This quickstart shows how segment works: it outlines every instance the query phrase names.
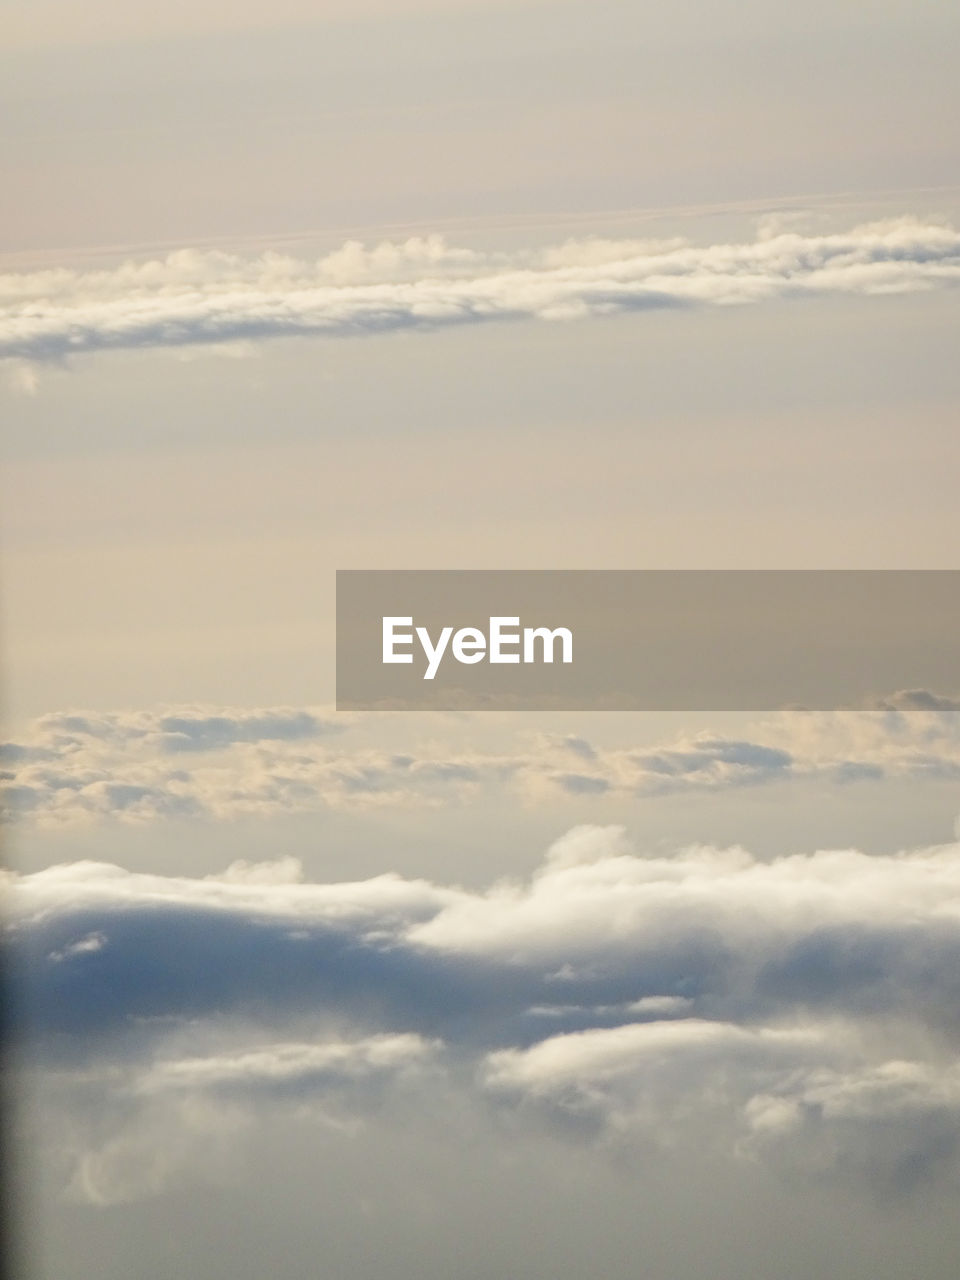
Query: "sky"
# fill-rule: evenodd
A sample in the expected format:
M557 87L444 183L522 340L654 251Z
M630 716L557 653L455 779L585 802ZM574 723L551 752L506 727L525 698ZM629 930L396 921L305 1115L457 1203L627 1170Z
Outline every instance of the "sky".
M0 212L3 745L14 1047L11 1183L20 1280L204 1277L582 1277L954 1280L959 1244L960 690L880 690L870 710L772 713L336 713L334 575L336 568L957 568L960 216L953 52L960 20L947 6L896 1L807 5L438 0L130 6L11 3L0 46L5 192Z

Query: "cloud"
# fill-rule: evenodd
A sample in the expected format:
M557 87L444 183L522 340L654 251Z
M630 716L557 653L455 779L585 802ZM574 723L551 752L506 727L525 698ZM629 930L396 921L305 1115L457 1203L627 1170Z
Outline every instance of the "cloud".
M48 714L34 722L25 740L0 743L1 786L8 808L54 822L86 820L111 816L135 822L163 817L227 816L234 813L306 808L302 781L258 768L243 748L249 746L268 753L279 744L313 743L342 733L350 718L325 715L311 708L236 709L188 705L168 708L106 712L67 712ZM196 762L236 751L234 768Z
M162 1057L151 1063L49 1078L45 1095L67 1123L59 1138L65 1198L103 1207L135 1201L160 1193L169 1185L185 1178L228 1182L240 1149L256 1140L265 1118L291 1113L295 1121L312 1129L349 1133L390 1096L401 1096L431 1081L436 1046L412 1034L317 1042L271 1042L241 1047L212 1044L203 1055Z
M960 1068L955 1064L895 1060L843 1070L814 1068L779 1083L771 1093L756 1093L743 1108L748 1131L743 1146L747 1152L809 1177L831 1176L838 1167L846 1174L871 1180L885 1196L913 1191L944 1171L955 1174L960 1147Z
M189 705L166 709L97 713L75 712L50 713L35 721L37 735L51 741L61 753L74 751L96 741L126 746L139 741L164 752L213 750L244 742L299 740L336 732L344 727L332 718L317 714L314 709L272 708L267 710L226 708Z
M482 893L389 874L356 883L309 884L286 858L271 877L268 865L231 867L222 876L197 879L140 874L96 862L64 864L15 879L15 936L31 956L29 1010L35 1026L87 1039L124 1034L136 1019L254 1014L265 1019L323 1013L360 1021L367 1029L401 1031L487 1044L543 1036L542 1009L553 1006L599 1023L683 1014L751 1024L812 1011L867 1019L903 1018L950 1042L960 1033L960 849L954 845L884 858L843 849L760 862L741 849L690 848L671 857L638 857L619 828L580 827L558 841L527 883L501 882Z
M67 712L40 717L20 738L0 744L0 783L8 812L45 825L113 820L142 823L164 818L230 820L245 816L267 817L332 808L434 806L499 792L532 802L633 799L689 792L725 791L785 782L842 785L895 778L936 781L960 779L960 716L950 700L921 690L885 699L879 708L865 712L790 713L757 724L751 737L732 738L707 731L650 747L606 746L573 734L518 734L500 750L467 749L432 720L427 741L388 751L354 719L309 708L252 709L193 707L91 713Z
M939 695L925 689L902 690L888 697L877 700L878 709L893 710L914 711L918 710L955 712L960 710L960 700Z
M15 979L13 1013L29 1059L61 1106L83 1118L71 1139L70 1184L103 1201L138 1148L165 1125L229 1137L267 1107L303 1107L304 1123L354 1124L403 1098L416 1114L447 1105L450 1096L554 1130L564 1139L624 1152L663 1147L713 1150L727 1160L760 1162L787 1176L835 1177L888 1196L960 1171L960 844L879 857L838 849L760 861L742 849L688 848L668 857L638 856L620 828L580 827L556 842L531 878L474 891L391 875L353 883L306 883L295 865L236 866L203 880L132 873L106 864L73 863L13 878L10 917ZM186 1138L167 1161L148 1151L147 1173L126 1183L146 1195L188 1164L195 1141Z
M87 272L58 269L0 276L0 359L55 360L90 351L223 344L297 335L347 336L515 319L569 320L665 307L752 304L780 298L837 294L880 295L955 286L960 280L960 234L948 226L904 218L819 237L786 231L738 244L697 245L682 240L660 241L587 239L513 254L479 252L450 246L438 235L367 247L355 241L314 262L272 252L248 259L218 251L181 250L161 259Z
M555 1036L524 1050L508 1049L488 1055L482 1080L486 1089L501 1097L534 1101L577 1119L591 1121L613 1135L648 1130L655 1138L678 1108L712 1108L720 1091L731 1103L739 1095L753 1101L758 1085L795 1074L802 1063L817 1064L825 1056L821 1035L808 1029L752 1028L691 1018L677 1021L643 1023ZM709 1080L713 1099L704 1087Z
M866 1185L883 1200L913 1192L941 1175L956 1178L960 1151L960 1071L954 1062L923 1062L892 1059L871 1064L858 1061L834 1026L761 1029L691 1019L561 1035L524 1050L507 1050L488 1055L483 1086L504 1105L532 1105L573 1132L586 1131L619 1150L687 1148L688 1157L701 1159L725 1147L742 1160L757 1161L787 1177Z
M325 1093L366 1085L422 1069L433 1053L435 1046L413 1034L375 1036L356 1041L300 1042L274 1042L258 1048L159 1061L135 1078L135 1088L142 1094L206 1091L237 1096L265 1091L287 1095L321 1091Z

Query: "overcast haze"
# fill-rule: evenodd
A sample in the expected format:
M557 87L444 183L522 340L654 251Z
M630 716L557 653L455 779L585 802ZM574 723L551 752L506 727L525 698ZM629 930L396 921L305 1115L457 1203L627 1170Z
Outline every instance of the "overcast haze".
M462 0L136 5L10 4L0 48L5 194L0 214L0 396L3 402L4 778L15 983L16 1203L24 1280L262 1276L548 1278L955 1280L959 1255L960 689L884 690L872 711L786 714L336 714L332 575L337 568L957 568L960 226L956 12L934 3L748 4L480 3Z

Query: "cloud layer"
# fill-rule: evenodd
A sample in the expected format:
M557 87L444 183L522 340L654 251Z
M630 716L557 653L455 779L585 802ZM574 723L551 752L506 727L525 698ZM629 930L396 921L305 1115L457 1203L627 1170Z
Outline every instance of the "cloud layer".
M638 857L619 828L575 828L553 846L533 878L474 891L389 875L357 883L303 884L295 862L233 867L221 876L195 879L133 874L105 864L76 863L21 877L13 884L17 1017L61 1107L84 1119L70 1149L71 1186L93 1200L144 1194L161 1187L154 1125L195 1135L198 1112L225 1137L264 1108L300 1108L307 1122L348 1127L394 1104L434 1110L453 1092L476 1106L623 1153L664 1147L714 1148L724 1159L760 1161L783 1173L853 1180L888 1196L960 1170L960 845L873 857L847 849L759 861L740 849L690 848L670 857ZM124 1181L111 1172L110 1150L123 1150ZM144 1178L130 1175L139 1158L146 1161ZM160 1162L182 1172L184 1156Z
M0 744L0 779L7 811L46 825L107 820L143 822L165 817L217 819L272 816L330 808L431 806L500 791L537 802L589 798L630 799L680 793L718 791L787 781L835 784L896 779L960 780L960 712L950 700L914 690L894 696L872 712L796 713L758 724L749 737L733 738L708 731L653 746L604 746L574 734L516 734L498 750L465 747L453 732L457 722L430 721L421 741L413 737L399 750L385 750L358 720L310 708L245 709L189 706L101 713L67 712L43 716L20 738Z
M250 259L216 251L183 250L160 259L95 271L49 270L0 276L0 358L43 360L100 350L220 344L294 335L346 336L514 319L568 320L662 307L733 305L812 295L901 293L955 286L960 282L960 233L948 226L906 218L828 235L774 233L750 243L698 245L685 241L577 240L546 249L504 254L455 248L436 235L367 248L355 240L313 262L272 252Z

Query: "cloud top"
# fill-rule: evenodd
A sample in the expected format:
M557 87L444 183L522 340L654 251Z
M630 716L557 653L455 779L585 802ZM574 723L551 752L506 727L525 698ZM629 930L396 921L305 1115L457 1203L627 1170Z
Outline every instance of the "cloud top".
M950 1042L960 1038L960 848L954 845L887 857L840 849L760 861L741 849L690 848L670 857L637 857L620 828L584 826L557 840L532 878L475 891L387 874L355 883L304 883L298 866L234 864L221 874L198 879L128 872L108 864L81 861L14 878L13 938L30 958L31 1017L83 1040L129 1031L132 1019L249 1014L270 1021L272 1009L286 1017L323 1011L363 1025L365 1032L408 1032L492 1045L547 1038L558 1030L690 1018L757 1024L819 1010L856 1018L903 1018Z

